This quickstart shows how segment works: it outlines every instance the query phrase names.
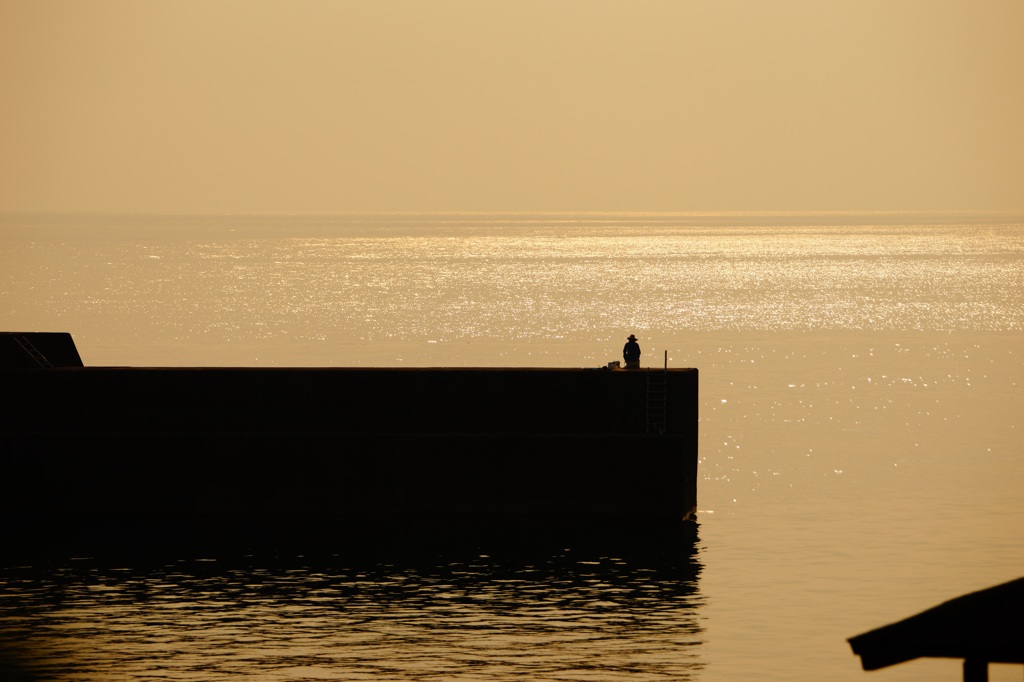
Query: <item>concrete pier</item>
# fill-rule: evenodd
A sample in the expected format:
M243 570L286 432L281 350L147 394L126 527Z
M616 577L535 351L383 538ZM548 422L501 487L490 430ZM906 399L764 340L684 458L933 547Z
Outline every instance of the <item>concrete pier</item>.
M329 542L399 530L440 534L466 527L485 533L490 529L677 527L693 516L696 507L698 371L694 370L522 369L54 368L0 370L3 485L4 544L9 547L86 544L107 534L146 543L171 538L217 543L276 542L305 535Z

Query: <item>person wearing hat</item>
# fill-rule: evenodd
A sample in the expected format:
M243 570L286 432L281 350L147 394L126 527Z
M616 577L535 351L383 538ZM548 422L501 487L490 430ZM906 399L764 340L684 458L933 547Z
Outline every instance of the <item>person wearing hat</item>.
M623 349L623 356L626 369L637 369L640 367L639 360L640 362L641 349L637 342L635 335L631 334L628 338L628 340Z

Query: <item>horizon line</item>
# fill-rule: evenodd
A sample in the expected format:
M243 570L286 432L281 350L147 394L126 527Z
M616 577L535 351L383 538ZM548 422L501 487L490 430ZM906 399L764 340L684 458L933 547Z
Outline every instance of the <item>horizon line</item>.
M1014 214L1024 214L1024 208L1016 209L840 209L816 210L812 209L738 210L649 211L539 210L372 210L326 211L283 210L277 211L243 210L199 211L141 210L0 209L0 215L152 215L185 216L520 216L742 216L897 215Z

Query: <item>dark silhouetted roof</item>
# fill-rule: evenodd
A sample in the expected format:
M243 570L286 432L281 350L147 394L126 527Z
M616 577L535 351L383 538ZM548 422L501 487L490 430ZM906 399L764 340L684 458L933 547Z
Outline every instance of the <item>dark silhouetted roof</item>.
M996 663L1024 663L1024 577L1003 584L956 598L901 621L849 638L853 652L861 657L864 670L873 670L921 657L959 658Z

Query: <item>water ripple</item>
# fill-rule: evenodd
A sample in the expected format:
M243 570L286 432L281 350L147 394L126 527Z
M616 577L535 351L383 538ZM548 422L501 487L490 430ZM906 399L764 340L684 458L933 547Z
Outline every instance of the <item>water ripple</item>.
M490 556L433 565L303 565L296 567L225 566L182 561L156 568L111 570L84 561L43 572L37 568L7 569L0 579L0 639L6 651L29 652L18 659L26 673L48 680L99 680L120 679L215 680L245 676L274 680L297 679L590 679L626 676L637 680L688 679L701 668L697 654L703 638L697 612L703 600L697 589L699 566L691 555L671 564L598 556L582 562L567 554L532 563L498 560Z

